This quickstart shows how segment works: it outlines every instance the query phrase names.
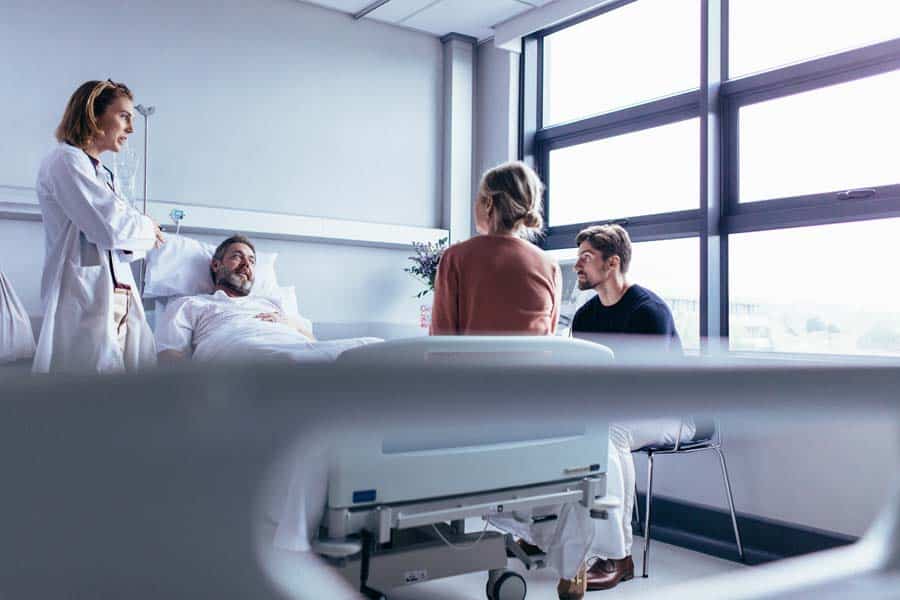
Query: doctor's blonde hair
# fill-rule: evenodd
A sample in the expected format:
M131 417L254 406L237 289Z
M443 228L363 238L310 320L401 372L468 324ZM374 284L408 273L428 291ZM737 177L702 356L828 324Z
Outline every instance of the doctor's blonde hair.
M102 133L98 126L97 121L116 98L124 96L133 101L133 95L130 89L124 84L108 80L102 81L88 81L84 83L74 92L69 100L61 121L56 130L55 135L57 141L67 143L82 149L95 135Z

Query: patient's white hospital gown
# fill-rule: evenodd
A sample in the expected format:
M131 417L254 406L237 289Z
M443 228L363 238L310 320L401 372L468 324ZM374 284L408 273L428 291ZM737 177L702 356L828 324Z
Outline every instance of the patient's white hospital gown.
M170 303L156 325L157 351L173 350L190 355L197 361L259 360L278 359L300 362L330 362L347 349L380 340L373 338L359 338L318 342L310 339L289 325L260 320L257 315L264 313L285 312L278 301L261 296L231 297L219 290L212 294L182 297Z

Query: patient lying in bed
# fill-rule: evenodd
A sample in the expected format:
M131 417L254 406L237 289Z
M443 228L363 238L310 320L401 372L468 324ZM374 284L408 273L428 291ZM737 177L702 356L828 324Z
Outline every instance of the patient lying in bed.
M343 350L381 340L374 338L359 338L318 342L314 338L310 321L285 310L279 299L250 294L255 278L255 250L250 240L242 236L234 236L224 241L216 250L210 263L210 272L215 285L214 293L183 297L170 303L156 325L156 341L160 362L170 362L188 357L203 361L225 361L249 357L254 360L281 359L299 362L321 362L334 360Z

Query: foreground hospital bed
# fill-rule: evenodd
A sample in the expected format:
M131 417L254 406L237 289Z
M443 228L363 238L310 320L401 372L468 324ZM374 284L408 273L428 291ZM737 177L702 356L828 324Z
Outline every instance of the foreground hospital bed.
M0 412L0 469L4 474L4 492L0 497L0 588L4 597L22 599L67 598L128 599L195 598L274 600L358 599L360 594L309 553L286 553L281 561L261 553L253 523L259 506L260 476L299 439L328 440L338 428L349 435L401 427L410 430L441 422L448 429L467 427L475 414L486 428L518 427L541 422L557 427L590 419L620 419L654 415L675 407L683 413L713 412L734 421L769 427L776 423L852 421L862 415L897 422L900 367L870 364L825 367L793 364L717 365L713 361L681 366L479 368L453 365L385 368L338 364L310 367L286 365L240 365L228 370L192 363L169 371L100 377L28 377L4 382ZM861 541L848 547L667 588L653 588L652 596L670 599L723 598L895 598L900 570L900 496L885 500L883 515ZM603 402L598 402L595 382L604 380Z
M386 436L382 431L361 432L332 450L327 475L327 503L321 531L312 548L330 560L364 594L375 599L394 588L474 571L488 571L487 597L492 600L523 600L527 594L522 576L506 569L508 553L522 561L528 569L551 565L560 570L571 552L581 556L571 568L576 569L588 547L575 550L570 545L549 542L558 531L569 529L578 518L606 519L607 509L620 501L607 499L608 423L601 419L554 427L539 422L532 425L502 428L446 427L439 423ZM603 346L563 338L519 337L434 337L396 341L349 350L338 359L344 366L392 368L398 365L476 365L483 367L594 367L610 363L613 354ZM489 519L500 525L508 519L546 531L548 555L527 556L508 534L487 530ZM466 519L483 518L484 528L466 533ZM294 485L306 487L319 483L305 480Z

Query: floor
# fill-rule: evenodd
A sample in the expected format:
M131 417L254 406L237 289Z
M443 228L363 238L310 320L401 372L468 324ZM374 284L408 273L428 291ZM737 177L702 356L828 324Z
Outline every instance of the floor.
M587 593L585 600L623 599L646 598L662 587L687 580L726 572L735 569L747 568L740 564L654 541L651 552L651 569L649 578L643 579L639 575L633 580L623 583L611 590ZM388 596L388 600L485 600L486 573L474 573L466 575L423 583L397 590ZM557 577L551 569L528 572L516 567L515 561L510 561L510 566L522 574L526 580L528 588L527 600L556 600ZM642 550L643 540L636 537L634 546L637 554ZM636 571L641 568L640 559L636 556Z

